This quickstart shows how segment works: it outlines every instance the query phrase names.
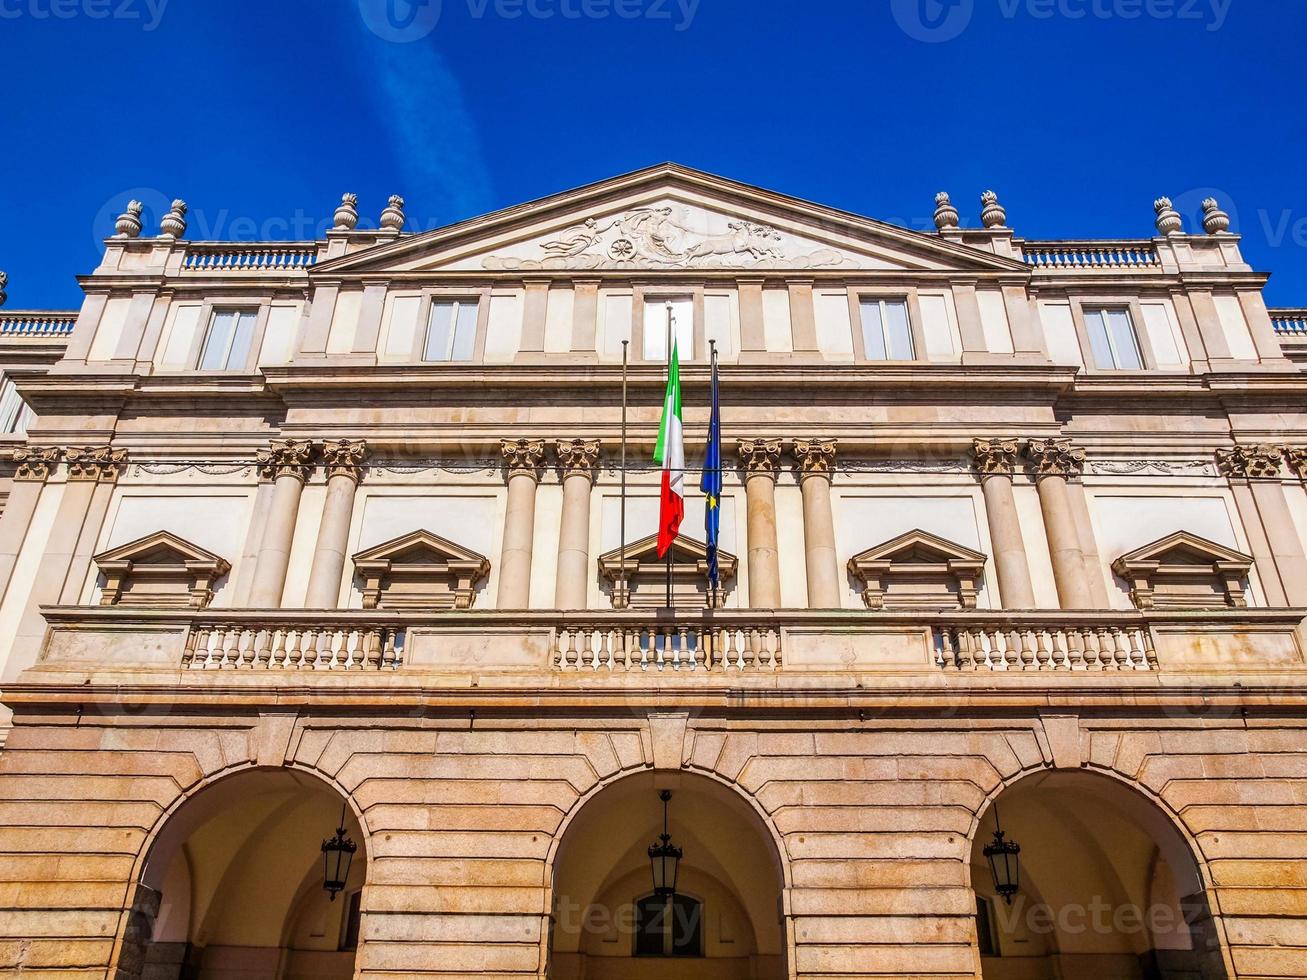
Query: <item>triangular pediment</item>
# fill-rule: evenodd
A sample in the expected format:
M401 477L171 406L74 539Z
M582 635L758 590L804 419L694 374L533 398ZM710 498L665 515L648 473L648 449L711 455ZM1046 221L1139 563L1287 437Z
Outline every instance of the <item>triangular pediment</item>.
M1253 561L1252 557L1186 531L1178 531L1173 533L1120 556L1114 565L1118 563L1124 568L1150 563L1171 566L1199 566L1208 567L1220 563L1249 566Z
M416 565L447 566L453 564L461 564L489 568L489 563L486 557L425 529L419 529L392 539L355 554L353 558L355 565L360 567L380 563L409 566Z
M160 565L181 566L198 564L219 568L218 575L226 572L228 563L221 557L170 532L161 530L100 553L92 558L101 567L118 563L131 563L135 565Z
M914 529L859 553L852 558L850 564L864 565L874 562L891 562L897 564L946 564L951 562L984 563L986 555L920 529Z
M658 536L656 533L627 544L624 548L614 549L601 555L598 560L601 571L616 573L624 559L629 570L641 565L666 562L666 557L660 558L657 553ZM707 561L707 548L706 543L681 534L672 545L673 566L696 566ZM719 568L724 577L733 576L737 558L732 554L719 548L718 555Z
M404 237L318 264L312 275L331 277L382 273L459 272L555 272L712 270L719 269L794 270L1027 272L1023 263L942 238L783 195L674 164L664 164L424 233Z

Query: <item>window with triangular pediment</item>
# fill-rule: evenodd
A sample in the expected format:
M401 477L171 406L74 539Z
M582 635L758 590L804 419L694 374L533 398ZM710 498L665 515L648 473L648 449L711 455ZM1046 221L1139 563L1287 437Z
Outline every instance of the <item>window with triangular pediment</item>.
M867 608L876 610L901 608L972 609L976 606L986 555L920 529L914 529L853 556L848 563L849 574L861 584L863 600Z
M657 555L657 535L654 534L599 556L600 576L609 584L609 598L613 608L667 608L669 562ZM716 596L709 594L707 548L702 542L683 535L676 539L671 549L670 576L673 607L687 609L721 608L731 589L736 572L737 558L732 554L718 550L719 584Z
M99 604L145 607L176 607L205 608L212 601L217 580L230 571L229 563L221 557L170 532L162 530L93 556L93 560L103 577Z
M1241 608L1247 606L1247 580L1253 561L1252 557L1186 531L1178 531L1117 557L1111 568L1128 586L1132 603L1139 609L1168 609Z
M475 601L477 585L490 573L490 562L486 557L426 530L416 530L355 554L352 559L361 582L364 609L470 609Z

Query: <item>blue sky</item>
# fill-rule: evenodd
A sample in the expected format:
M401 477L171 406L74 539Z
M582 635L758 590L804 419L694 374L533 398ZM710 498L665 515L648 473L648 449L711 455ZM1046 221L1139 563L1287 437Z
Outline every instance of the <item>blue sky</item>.
M10 272L9 308L69 308L81 303L75 275L93 270L103 237L130 196L142 197L151 213L174 196L192 205L190 237L250 239L315 233L345 190L358 192L364 217L374 222L390 193L404 194L412 227L428 228L668 159L911 227L928 227L936 190L949 190L968 224L978 223L978 195L989 186L998 191L1018 234L1030 237L1149 236L1154 196L1174 196L1194 228L1200 198L1214 192L1234 215L1254 267L1275 273L1267 294L1272 305L1307 305L1307 141L1301 49L1307 34L1307 3L1292 0L670 0L401 0L0 0L0 41L5 63L0 268Z

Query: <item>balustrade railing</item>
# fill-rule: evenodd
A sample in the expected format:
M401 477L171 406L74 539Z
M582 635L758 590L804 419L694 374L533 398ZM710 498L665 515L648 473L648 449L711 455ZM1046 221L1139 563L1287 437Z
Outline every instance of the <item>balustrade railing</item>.
M27 311L0 312L0 337L64 337L72 333L78 314L73 312Z
M1054 622L999 622L971 624L943 624L932 627L938 663L945 670L974 671L1143 671L1157 669L1157 659L1149 629L1144 625L1123 624L1110 619L1098 622L1090 621L1077 624L1062 624Z
M1020 244L1023 262L1035 268L1062 272L1088 270L1152 269L1160 267L1161 261L1152 242L1139 240L1097 241L1024 242Z
M1277 335L1293 337L1307 337L1307 308L1291 308L1289 309L1273 309L1269 311L1270 317L1274 330Z
M782 667L781 630L776 624L763 621L720 624L693 614L681 621L608 623L601 619L585 623L565 625L557 631L552 664L559 670L632 672L641 671L776 671Z
M295 243L220 243L188 244L182 263L182 270L188 272L256 273L293 271L306 269L316 264L319 246L313 242Z
M381 670L398 668L403 660L404 629L392 625L342 624L334 629L329 623L318 629L293 622L227 623L199 621L193 626L187 635L182 656L182 667L195 670L253 668L293 670Z

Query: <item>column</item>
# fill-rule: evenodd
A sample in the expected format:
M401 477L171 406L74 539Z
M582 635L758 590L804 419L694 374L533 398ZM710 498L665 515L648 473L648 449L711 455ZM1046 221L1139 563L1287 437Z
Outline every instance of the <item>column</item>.
M58 604L80 544L84 545L88 535L97 535L115 483L127 457L127 450L105 447L69 448L63 452L68 465L68 476L54 521L17 629L4 673L5 678L11 678L36 661L45 638L46 622L40 611L41 605Z
M258 451L258 463L262 477L274 483L274 492L256 562L249 604L254 608L276 608L281 605L301 494L309 473L312 447L308 440L274 440L268 449Z
M536 496L544 454L544 440L501 440L501 451L507 466L507 495L498 585L497 608L522 609L529 608Z
M1034 471L1049 547L1055 582L1062 609L1092 609L1092 595L1085 571L1085 562L1066 484L1069 479L1080 474L1085 458L1083 450L1072 447L1067 439L1039 439L1028 442L1025 449Z
M1227 450L1217 450L1218 468L1233 482L1246 482L1252 495L1256 511L1268 540L1272 559L1281 581L1288 604L1294 607L1307 606L1307 560L1281 484L1281 461L1284 449L1271 445L1240 446Z
M0 522L0 600L3 599L45 483L60 457L62 451L56 447L42 448L19 447L14 450L13 459L18 464Z
M338 607L352 515L357 487L362 477L362 466L366 453L366 443L362 440L328 440L323 444L322 459L327 475L326 497L311 567L304 607L312 609L334 609Z
M1017 439L976 439L973 443L973 459L981 484L998 582L1000 605L1007 609L1032 609L1035 605L1032 582L1013 492L1013 469L1018 460L1019 446Z
M836 439L797 439L792 451L800 466L800 479L803 503L808 602L809 608L834 609L842 606L831 501L831 482L836 456Z
M590 575L589 558L590 504L592 486L599 457L599 440L570 439L557 441L558 462L563 473L563 500L556 575L555 607L559 609L583 609L587 606Z
M775 609L781 605L775 502L775 491L781 448L780 439L740 439L738 450L744 467L747 517L747 554L750 609Z

